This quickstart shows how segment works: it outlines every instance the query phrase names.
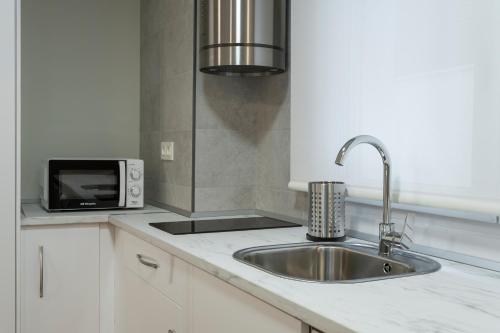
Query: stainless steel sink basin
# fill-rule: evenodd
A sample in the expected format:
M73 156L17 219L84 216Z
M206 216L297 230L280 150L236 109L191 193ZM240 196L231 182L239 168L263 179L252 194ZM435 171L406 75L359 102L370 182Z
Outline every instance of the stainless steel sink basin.
M334 243L300 243L296 244L290 244L256 247L241 250L234 253L233 257L239 261L278 276L291 279L314 282L337 283L352 283L424 274L434 272L440 269L440 264L433 260L419 255L396 249L387 257L378 255L378 247L366 244Z

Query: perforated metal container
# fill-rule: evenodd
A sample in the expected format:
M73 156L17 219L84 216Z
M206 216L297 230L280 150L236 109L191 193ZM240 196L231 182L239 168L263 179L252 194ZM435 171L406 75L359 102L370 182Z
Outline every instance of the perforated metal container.
M308 187L309 191L309 205L308 228L307 239L314 241L341 241L345 239L345 205L346 187L343 182L329 182L324 181L320 182L310 182Z

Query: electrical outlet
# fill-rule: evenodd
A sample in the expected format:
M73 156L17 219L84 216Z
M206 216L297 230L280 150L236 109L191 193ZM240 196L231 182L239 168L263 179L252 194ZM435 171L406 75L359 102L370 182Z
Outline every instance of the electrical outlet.
M174 160L174 142L161 142L161 160L172 161Z

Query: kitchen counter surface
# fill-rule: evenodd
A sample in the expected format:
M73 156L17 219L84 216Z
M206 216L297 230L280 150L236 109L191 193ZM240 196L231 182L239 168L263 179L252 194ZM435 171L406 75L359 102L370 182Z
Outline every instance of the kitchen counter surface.
M100 223L109 222L109 217L118 214L122 215L137 214L161 213L166 212L166 210L149 205L145 205L143 209L132 209L126 210L122 209L108 210L69 211L53 212L48 212L42 208L40 204L23 204L21 207L21 226L53 225L70 224L93 223Z
M231 256L235 251L253 246L305 242L306 227L175 236L149 226L147 223L192 220L172 213L142 215L118 215L109 217L111 223L213 275L305 322L327 333L356 332L382 332L386 333L421 332L459 333L463 332L500 333L500 273L486 270L445 260L435 259L442 264L441 270L432 274L354 284L327 284L303 282L280 278L234 260ZM358 242L352 238L349 242Z

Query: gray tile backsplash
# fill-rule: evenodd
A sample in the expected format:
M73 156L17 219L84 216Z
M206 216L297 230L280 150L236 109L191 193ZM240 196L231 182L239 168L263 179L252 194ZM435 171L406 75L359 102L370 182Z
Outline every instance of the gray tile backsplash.
M242 186L255 186L256 164L256 150L252 132L247 133L238 131L221 129L211 130L202 129L196 131L196 165L195 180L196 188Z
M260 89L260 98L261 102L257 112L257 159L256 163L257 173L256 182L257 186L256 195L256 209L267 212L291 217L302 220L306 220L307 208L307 194L287 189L290 178L290 98L289 73L286 74L270 77L264 82Z
M207 75L199 72L193 73L193 49L194 1L168 0L142 0L141 6L141 156L145 160L146 185L146 198L151 201L161 203L188 211L192 209L191 199L194 195L194 212L205 212L245 210L261 210L302 219L305 214L305 195L288 190L290 149L290 117L289 78L288 74L259 78L241 78ZM160 141L175 141L175 161L160 161ZM193 80L196 80L195 111L195 166L192 161L193 137Z
M254 78L243 78L225 77L205 74L197 72L197 97L196 99L197 107L196 129L224 129L238 131L246 134L255 132L257 117L256 106L259 101L259 86L262 82L262 79Z
M162 32L162 37L163 42L161 46L162 60L160 69L163 76L168 76L180 74L188 72L192 72L193 68L193 37L194 29L193 25L194 21L194 0L167 0L163 0L165 8L165 12L166 18Z
M290 178L290 170L289 166L290 160L290 130L271 130L269 131L263 131L259 132L259 141L257 145L257 158L256 162L257 170L257 177L256 182L258 186L282 189L286 189Z
M163 81L161 85L161 93L159 96L159 109L160 113L158 126L163 130L170 130L177 131L181 130L186 131L192 131L193 113L193 92L192 88L193 84L193 75L192 70L179 74L173 74Z
M262 186L258 186L256 192L256 208L260 211L291 217L305 222L307 218L307 193L303 192L292 191L285 188L284 189Z
M196 208L196 212L236 211L239 210L255 210L255 190L254 186L228 186L226 187L216 187L196 188L195 196Z
M198 212L220 210L234 210L255 209L302 219L305 213L305 196L288 190L290 150L290 128L289 79L287 74L261 78L228 78L197 73L196 137L195 154L196 158L195 177L195 210Z
M141 0L141 144L140 155L145 164L145 196L148 201L170 206L185 211L192 211L192 170L193 104L193 68L194 0L171 1L161 0ZM174 141L174 161L160 161L160 149L162 141Z
M174 153L175 161L160 161L159 172L159 181L167 184L182 185L180 186L191 187L192 185L192 168L191 164L192 154L192 131L163 131L160 136L161 141L166 142L170 141L175 142Z

